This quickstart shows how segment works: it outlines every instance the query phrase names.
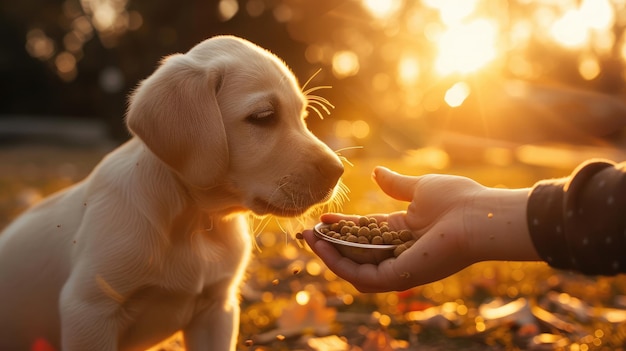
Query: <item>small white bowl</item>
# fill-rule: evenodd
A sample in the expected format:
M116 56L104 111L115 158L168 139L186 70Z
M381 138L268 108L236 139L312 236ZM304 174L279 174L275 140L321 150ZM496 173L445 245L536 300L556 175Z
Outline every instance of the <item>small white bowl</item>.
M322 222L315 225L314 232L316 236L334 245L341 255L350 259L357 263L362 264L368 263L373 264L377 264L393 256L394 250L398 245L382 244L366 244L350 242L334 238L327 235L322 232L322 228L331 226L331 224Z

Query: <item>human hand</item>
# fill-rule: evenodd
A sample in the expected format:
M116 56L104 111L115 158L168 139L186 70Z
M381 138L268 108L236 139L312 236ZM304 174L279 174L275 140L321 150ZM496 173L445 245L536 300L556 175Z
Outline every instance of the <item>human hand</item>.
M388 222L390 229L410 229L417 240L415 244L396 258L391 258L378 264L358 264L342 255L329 243L316 237L311 230L304 231L303 235L312 249L326 264L337 275L353 284L360 292L400 291L444 278L475 262L490 259L535 259L532 254L517 255L510 250L525 250L525 247L507 247L513 240L496 240L496 233L508 224L510 233L524 237L525 223L525 198L527 191L519 191L487 188L468 178L448 175L426 175L417 177L401 175L382 167L377 167L372 175L380 188L388 195L398 200L410 202L406 211L383 214L367 215ZM324 214L320 220L330 223L343 219L353 220L359 217L339 214ZM503 209L493 221L495 209Z

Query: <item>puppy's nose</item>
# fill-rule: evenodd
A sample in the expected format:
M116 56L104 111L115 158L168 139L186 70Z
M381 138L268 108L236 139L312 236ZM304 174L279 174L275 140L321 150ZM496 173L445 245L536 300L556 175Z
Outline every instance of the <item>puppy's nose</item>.
M335 157L326 158L317 164L317 168L320 173L328 182L332 184L331 187L335 187L334 186L342 175L344 171L343 165L336 155L332 155Z

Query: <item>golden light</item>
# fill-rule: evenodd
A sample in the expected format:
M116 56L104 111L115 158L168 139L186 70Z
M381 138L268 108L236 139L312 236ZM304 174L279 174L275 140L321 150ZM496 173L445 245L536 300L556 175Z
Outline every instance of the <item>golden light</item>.
M447 31L443 32L437 42L438 46L438 55L435 62L435 68L440 74L445 75L456 73L465 74L476 71L483 67L492 61L497 57L497 40L498 26L492 21L485 19L478 19L465 24L460 24L450 27Z
M458 82L446 91L444 98L444 101L451 107L457 107L462 105L462 104L469 95L471 91L470 87L467 83L463 82Z
M62 52L56 57L55 62L57 69L60 73L68 73L74 70L76 65L76 60L74 56L70 53L68 52Z
M302 306L307 305L310 300L310 296L309 292L303 290L296 293L295 299L298 304Z
M432 168L437 169L444 169L448 167L450 163L450 159L448 155L445 150L435 147L425 147L420 149L408 150L406 151L406 155L403 161L408 165L415 166L420 166Z
M370 132L370 128L368 123L362 120L357 120L352 123L352 135L357 138L360 139L366 138L369 134Z
M475 11L478 1L479 0L424 0L423 4L429 7L438 10L442 22L449 25L453 23L457 23L471 15Z
M319 262L314 260L312 260L306 263L306 270L309 275L313 276L317 276L321 274L323 269Z
M360 68L359 63L358 56L352 51L345 50L343 51L339 51L333 55L332 64L332 68L334 75L338 78L345 78L357 74Z
M237 1L235 0L220 0L218 6L218 12L220 17L222 21L227 21L234 17L239 10L239 6Z
M560 19L555 22L551 28L551 36L560 44L569 48L576 48L581 47L588 42L588 28L582 24L584 21L584 16L580 11L573 9L567 11Z
M581 76L586 80L591 80L597 77L600 73L601 68L599 62L595 56L587 55L583 55L580 59L578 67L579 72Z
M402 6L402 0L363 0L363 5L366 10L375 17L380 18L388 18L398 11Z
M599 30L609 30L614 24L615 20L615 16L613 8L609 0L583 0L579 11L583 14L585 23L589 28Z
M398 64L398 80L401 85L410 85L415 83L419 77L420 73L420 67L419 63L418 58L412 55L404 55L400 60Z
M379 324L383 327L388 327L391 323L391 317L387 315L383 314L378 318L378 320Z
M98 2L96 6L93 7L93 25L100 31L111 30L115 23L118 15L118 13L111 3L105 2ZM92 1L93 5L97 2Z
M55 60L54 60L57 71L58 76L65 81L71 81L75 78L77 74L76 65L77 61L74 55L66 51L64 51L56 56Z
M54 41L49 37L40 29L31 29L27 34L26 48L29 54L33 57L37 58L41 60L46 60L50 58L54 55L55 49Z
M352 121L344 120L337 120L334 125L335 135L340 138L352 138L352 137L360 139L366 138L370 133L370 128L369 124L365 121L361 120Z

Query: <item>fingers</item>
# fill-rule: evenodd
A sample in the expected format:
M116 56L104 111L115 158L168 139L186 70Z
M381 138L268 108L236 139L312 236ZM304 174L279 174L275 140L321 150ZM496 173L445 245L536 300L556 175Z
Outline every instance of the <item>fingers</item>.
M382 190L388 195L400 201L411 201L413 198L414 190L418 183L420 178L418 177L406 176L392 171L384 167L379 166L374 169L372 176Z
M398 281L399 277L396 277L392 272L395 259L390 259L380 263L379 265L367 264L358 264L348 258L343 256L329 243L319 238L310 230L305 230L302 233L309 246L313 251L327 266L332 271L339 277L349 282L360 292L369 293L404 290L413 286L404 278Z
M399 257L386 260L377 265L369 264L358 264L342 255L329 243L316 237L312 230L306 230L302 233L310 247L328 267L332 271L339 277L349 282L357 289L362 292L400 291L442 279L457 272L473 262L461 251L460 253L455 239L440 235L425 235Z

